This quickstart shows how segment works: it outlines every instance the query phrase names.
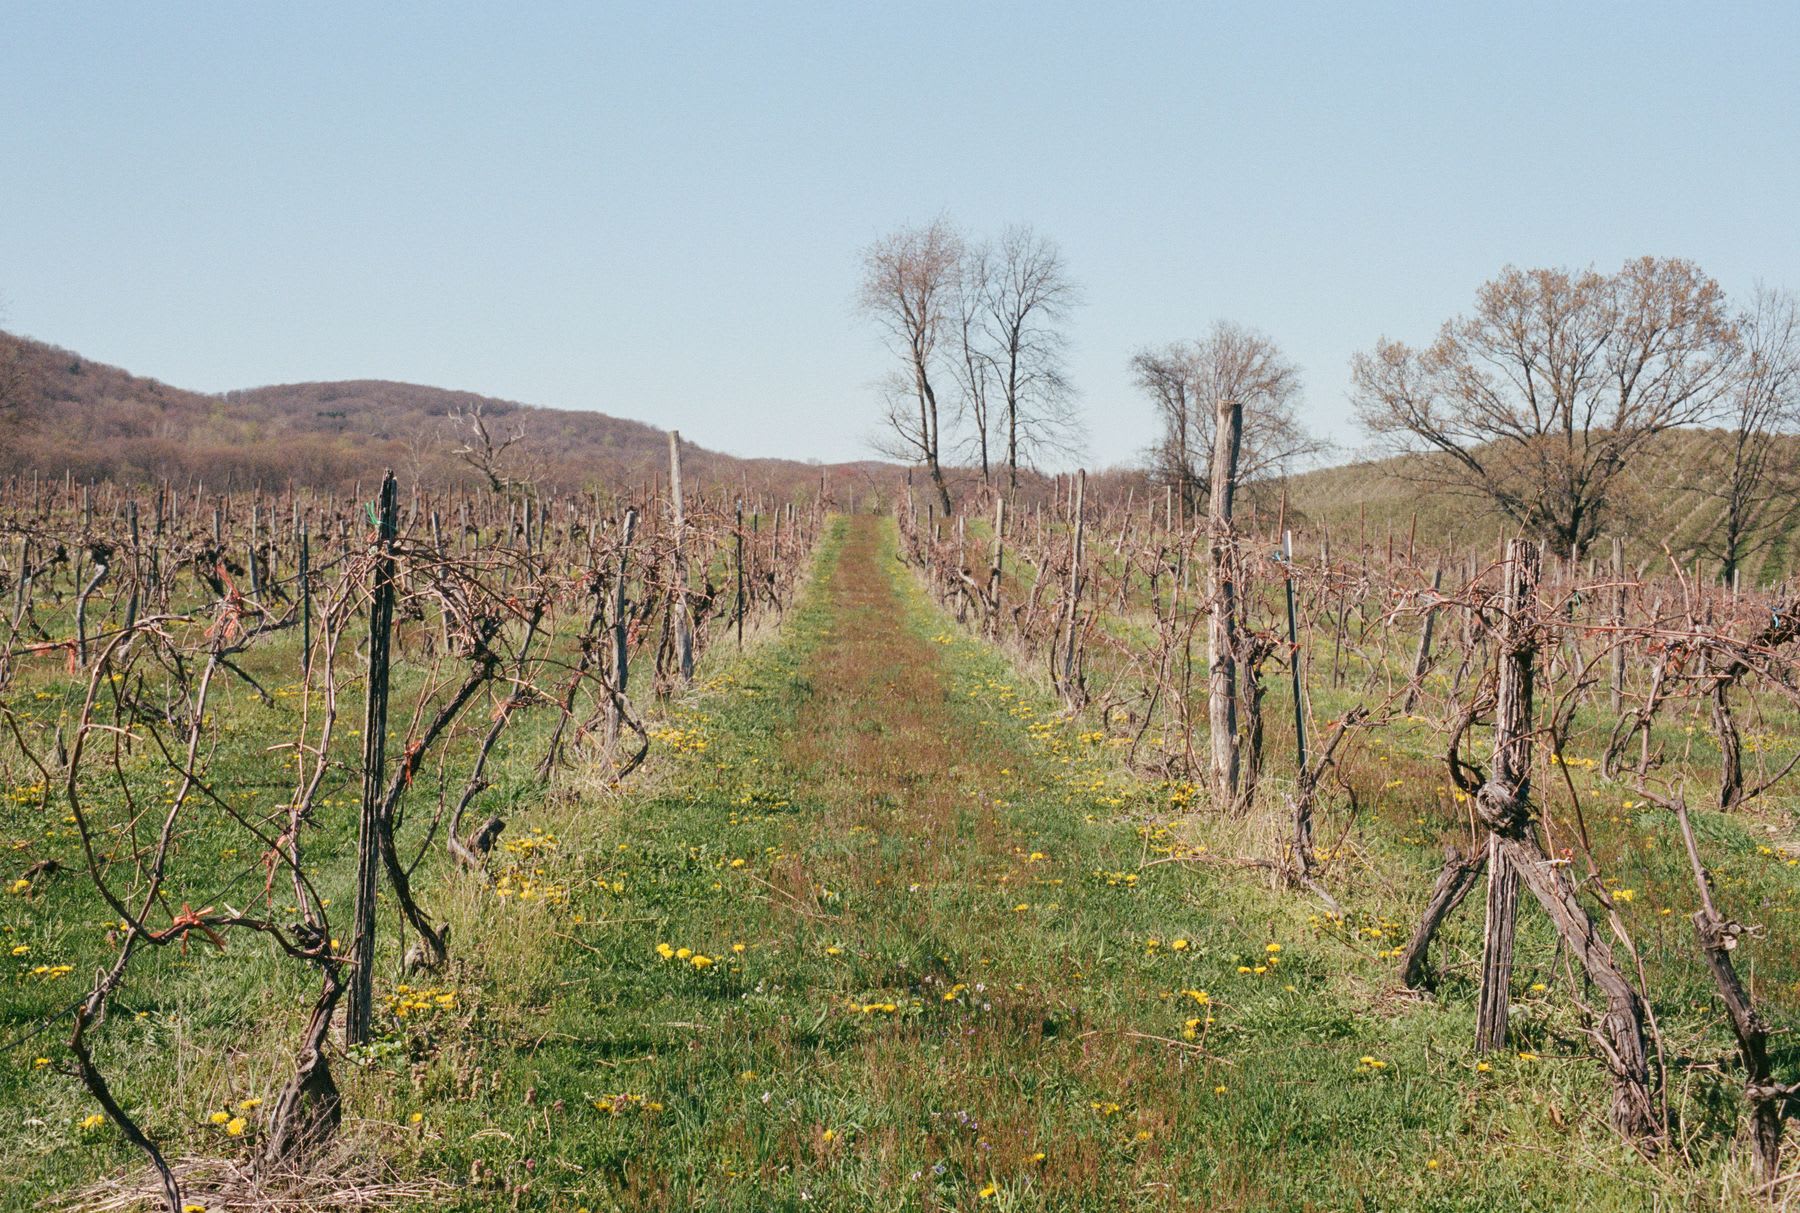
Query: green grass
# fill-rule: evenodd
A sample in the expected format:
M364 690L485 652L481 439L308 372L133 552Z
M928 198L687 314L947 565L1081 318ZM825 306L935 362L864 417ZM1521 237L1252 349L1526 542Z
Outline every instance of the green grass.
M1586 1044L1548 932L1527 908L1521 926L1514 1049L1477 1069L1469 966L1480 906L1465 907L1440 949L1447 981L1433 1000L1398 997L1386 951L1411 922L1460 812L1435 775L1429 735L1386 734L1355 761L1371 796L1333 864L1332 887L1357 913L1343 925L1229 860L1271 852L1276 815L1226 823L1196 810L1185 789L1130 777L1105 733L1063 717L1000 653L954 630L896 561L891 528L863 519L837 521L809 590L776 639L742 659L712 658L700 690L671 708L649 780L614 796L572 780L541 797L522 776L533 734L522 730L499 768L512 819L494 886L432 866L423 899L453 923L451 967L403 993L391 936L377 984L383 999L427 1005L380 1016L377 1046L342 1060L354 1152L445 1185L419 1207L462 1209L1234 1209L1628 1210L1740 1205L1749 1170L1730 1143L1736 1104L1727 1048L1688 942L1678 859L1653 815L1595 808L1603 843L1634 862L1629 916L1650 967L1680 1086L1680 1156L1649 1164L1616 1140L1605 1120L1606 1083ZM119 996L100 1053L128 1101L177 1155L248 1155L257 1130L229 1139L207 1117L278 1088L311 983L250 944L162 952ZM135 1161L110 1128L78 1129L90 1108L50 1035L6 1050L0 1092L10 1111L0 1161L14 1177L0 1208L24 1209ZM0 988L7 1034L55 1011L105 946L78 877L0 904L6 936L78 969L48 982L21 971ZM1792 914L1796 872L1737 821L1703 817L1728 901L1770 916ZM26 804L9 804L5 828L33 855L68 842ZM1746 944L1763 994L1800 979L1785 952ZM220 757L245 782L256 778L257 734ZM199 837L183 845L186 862L231 867ZM341 861L348 815L316 849ZM1349 824L1338 805L1321 837Z

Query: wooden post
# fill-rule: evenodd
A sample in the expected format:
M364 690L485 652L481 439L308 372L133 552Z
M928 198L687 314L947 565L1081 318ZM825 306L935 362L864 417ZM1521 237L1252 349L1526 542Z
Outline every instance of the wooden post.
M685 539L685 518L679 440L679 432L671 430L669 436L671 504L674 534L673 585L671 590L670 609L672 613L680 676L684 683L691 682L694 662L692 637L688 606L688 576Z
M617 742L622 724L619 702L626 693L628 680L628 621L626 615L626 587L628 575L629 550L634 538L639 516L636 508L628 506L623 521L618 570L614 581L611 611L611 673L614 696L608 711L609 742Z
M1082 693L1082 679L1077 664L1080 627L1079 602L1083 585L1081 574L1084 541L1085 469L1078 471L1074 487L1073 506L1073 531L1071 545L1071 559L1067 591L1066 634L1060 681L1064 697L1078 704Z
M353 934L351 944L352 971L345 1032L350 1045L366 1044L371 1037L373 968L376 942L376 900L380 861L381 803L385 788L385 747L388 706L390 645L396 593L393 546L398 522L397 482L390 469L383 479L378 509L373 590L369 619L369 655L364 722L362 798L357 857Z
M745 584L743 518L743 503L740 497L735 505L734 542L735 590L734 613L737 649L742 649L745 608Z
M1622 539L1616 536L1612 539L1611 570L1614 583L1613 604L1613 623L1616 628L1622 628L1625 620L1626 606L1626 590L1624 582L1624 563ZM1625 672L1625 647L1619 635L1615 633L1611 650L1611 710L1616 715L1621 712Z
M312 638L312 611L310 577L310 544L308 532L301 528L298 545L298 590L300 597L302 635L301 671L304 679L309 673Z
M1501 630L1492 773L1476 797L1477 812L1489 828L1487 909L1476 1035L1477 1051L1493 1051L1504 1047L1509 1013L1509 989L1520 877L1502 849L1503 838L1520 836L1528 826L1536 633L1532 617L1540 556L1536 543L1516 538L1507 547Z
M1308 758L1304 700L1292 573L1292 532L1284 528L1282 549L1290 679L1296 747L1296 769L1302 786L1295 800L1294 859L1301 873L1311 872L1313 862L1312 796L1307 794Z
M1294 591L1291 568L1292 558L1292 531L1283 531L1283 563L1291 688L1296 746L1297 771L1304 775L1308 760L1302 675L1300 665Z
M990 638L997 637L1003 575L1005 511L1005 498L996 494L992 551L988 582L988 630Z
M260 602L262 596L261 579L257 554L257 546L259 541L260 503L253 498L247 554L252 597Z
M139 597L142 580L141 541L138 504L135 495L128 504L128 523L132 552L132 582L126 611L125 628L129 631L135 624L139 609Z
M1208 593L1211 615L1208 632L1208 701L1212 796L1215 810L1237 810L1240 750L1237 726L1235 661L1236 643L1236 597L1232 521L1238 459L1242 433L1242 405L1234 401L1222 401L1218 409L1210 487Z

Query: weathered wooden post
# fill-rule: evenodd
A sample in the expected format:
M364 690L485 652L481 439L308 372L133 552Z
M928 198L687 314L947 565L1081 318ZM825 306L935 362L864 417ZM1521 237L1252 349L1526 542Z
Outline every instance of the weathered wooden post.
M398 518L397 483L390 469L383 479L377 512L372 595L369 619L369 654L364 721L362 798L358 842L353 930L351 946L352 971L346 1020L346 1034L349 1045L365 1044L371 1037L373 968L376 942L376 899L380 862L381 811L385 784L385 747L388 706L390 645L396 592L394 549Z
M1613 600L1613 624L1616 629L1622 629L1625 621L1626 603L1625 571L1622 539L1616 536L1612 539L1611 570L1614 583ZM1625 647L1618 632L1614 633L1611 651L1611 708L1615 716L1621 712L1625 672Z
M1294 589L1292 571L1292 531L1284 530L1282 548L1290 677L1296 745L1297 770L1304 775L1308 760L1303 687L1298 639Z
M312 643L312 622L310 540L308 531L303 526L298 533L298 592L300 596L300 608L302 632L301 670L303 678L309 674Z
M126 610L125 627L128 631L134 626L138 615L140 590L143 581L142 574L141 541L138 504L135 495L128 504L128 524L131 547L132 582Z
M626 611L626 590L629 567L629 551L635 535L639 514L635 507L628 506L624 516L619 553L619 564L613 587L611 603L611 672L612 692L608 712L608 743L616 743L622 727L621 703L627 690L628 676L628 621Z
M1209 506L1209 545L1208 592L1211 615L1208 631L1208 704L1212 795L1215 808L1233 812L1237 808L1240 758L1236 704L1236 596L1232 521L1239 452L1242 434L1242 404L1235 401L1221 401L1217 410Z
M1500 663L1497 692L1492 774L1476 795L1477 812L1489 829L1487 906L1476 1034L1477 1051L1495 1051L1504 1046L1509 1014L1509 991L1520 876L1501 850L1504 837L1517 837L1528 827L1536 633L1532 612L1540 558L1536 543L1517 538L1508 543L1501 606Z
M679 432L671 430L669 436L671 505L674 536L671 599L670 607L676 643L679 673L684 683L691 682L694 662L688 599L688 575L685 538L685 521Z
M1085 469L1078 471L1074 487L1070 569L1067 589L1066 634L1060 680L1062 694L1073 703L1079 703L1082 690L1082 680L1077 664L1079 632L1079 603L1083 584L1081 573L1084 543Z
M991 639L998 634L1004 559L1005 497L995 495L994 531L987 592L988 604L988 633Z
M252 597L260 602L262 595L261 575L257 549L259 541L260 519L260 503L253 498L247 558L248 562Z
M743 517L743 503L740 497L736 502L734 530L735 599L734 604L734 615L737 649L742 649L745 608L745 583Z

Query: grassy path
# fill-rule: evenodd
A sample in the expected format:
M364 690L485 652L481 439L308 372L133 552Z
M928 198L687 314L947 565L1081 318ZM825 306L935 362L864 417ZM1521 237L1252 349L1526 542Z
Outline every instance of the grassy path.
M1593 1067L1500 1060L1486 1073L1448 1042L1467 1038L1466 1012L1385 1000L1381 942L1321 923L1306 904L1213 869L1152 861L1166 845L1169 792L1127 781L1100 736L1049 718L996 653L950 632L896 559L888 524L859 517L837 523L808 596L776 641L718 677L661 734L682 757L649 795L641 789L609 809L571 808L515 843L500 887L471 894L463 916L471 949L445 990L397 992L417 1004L361 1098L404 1135L404 1169L457 1182L434 1207L578 1209L1396 1209L1641 1208L1658 1179L1611 1141Z

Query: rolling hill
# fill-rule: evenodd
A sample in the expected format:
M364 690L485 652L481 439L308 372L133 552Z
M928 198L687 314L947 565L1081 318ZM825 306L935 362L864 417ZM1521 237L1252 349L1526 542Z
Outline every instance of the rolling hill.
M497 441L519 432L523 437L507 454L510 473L557 490L636 482L666 474L667 432L652 425L593 412L545 408L436 387L377 380L288 384L209 394L185 390L46 344L0 332L0 474L27 472L132 482L201 480L221 487L296 483L325 487L371 480L389 466L409 477L468 479L476 474L453 454L466 432L455 418L478 408ZM830 465L793 460L737 458L684 441L684 472L698 483L735 484L784 494L817 483L823 471L841 485L889 487L905 475L898 466L873 461Z
M1488 501L1429 488L1411 471L1417 457L1395 457L1354 462L1300 473L1287 480L1288 504L1294 530L1316 542L1329 532L1333 545L1385 545L1391 535L1402 547L1412 538L1422 549L1494 550L1500 535L1517 531ZM1719 563L1708 547L1718 539L1724 503L1712 492L1714 472L1730 436L1726 431L1688 428L1663 433L1630 472L1609 516L1610 522L1593 554L1604 558L1614 534L1623 539L1628 564L1666 567L1670 554L1691 570L1696 559L1713 572ZM1753 535L1742 575L1745 582L1769 586L1800 571L1800 522L1791 500L1777 499L1768 511L1766 524ZM1785 463L1800 467L1800 435L1783 438ZM1260 500L1274 496L1266 488Z

